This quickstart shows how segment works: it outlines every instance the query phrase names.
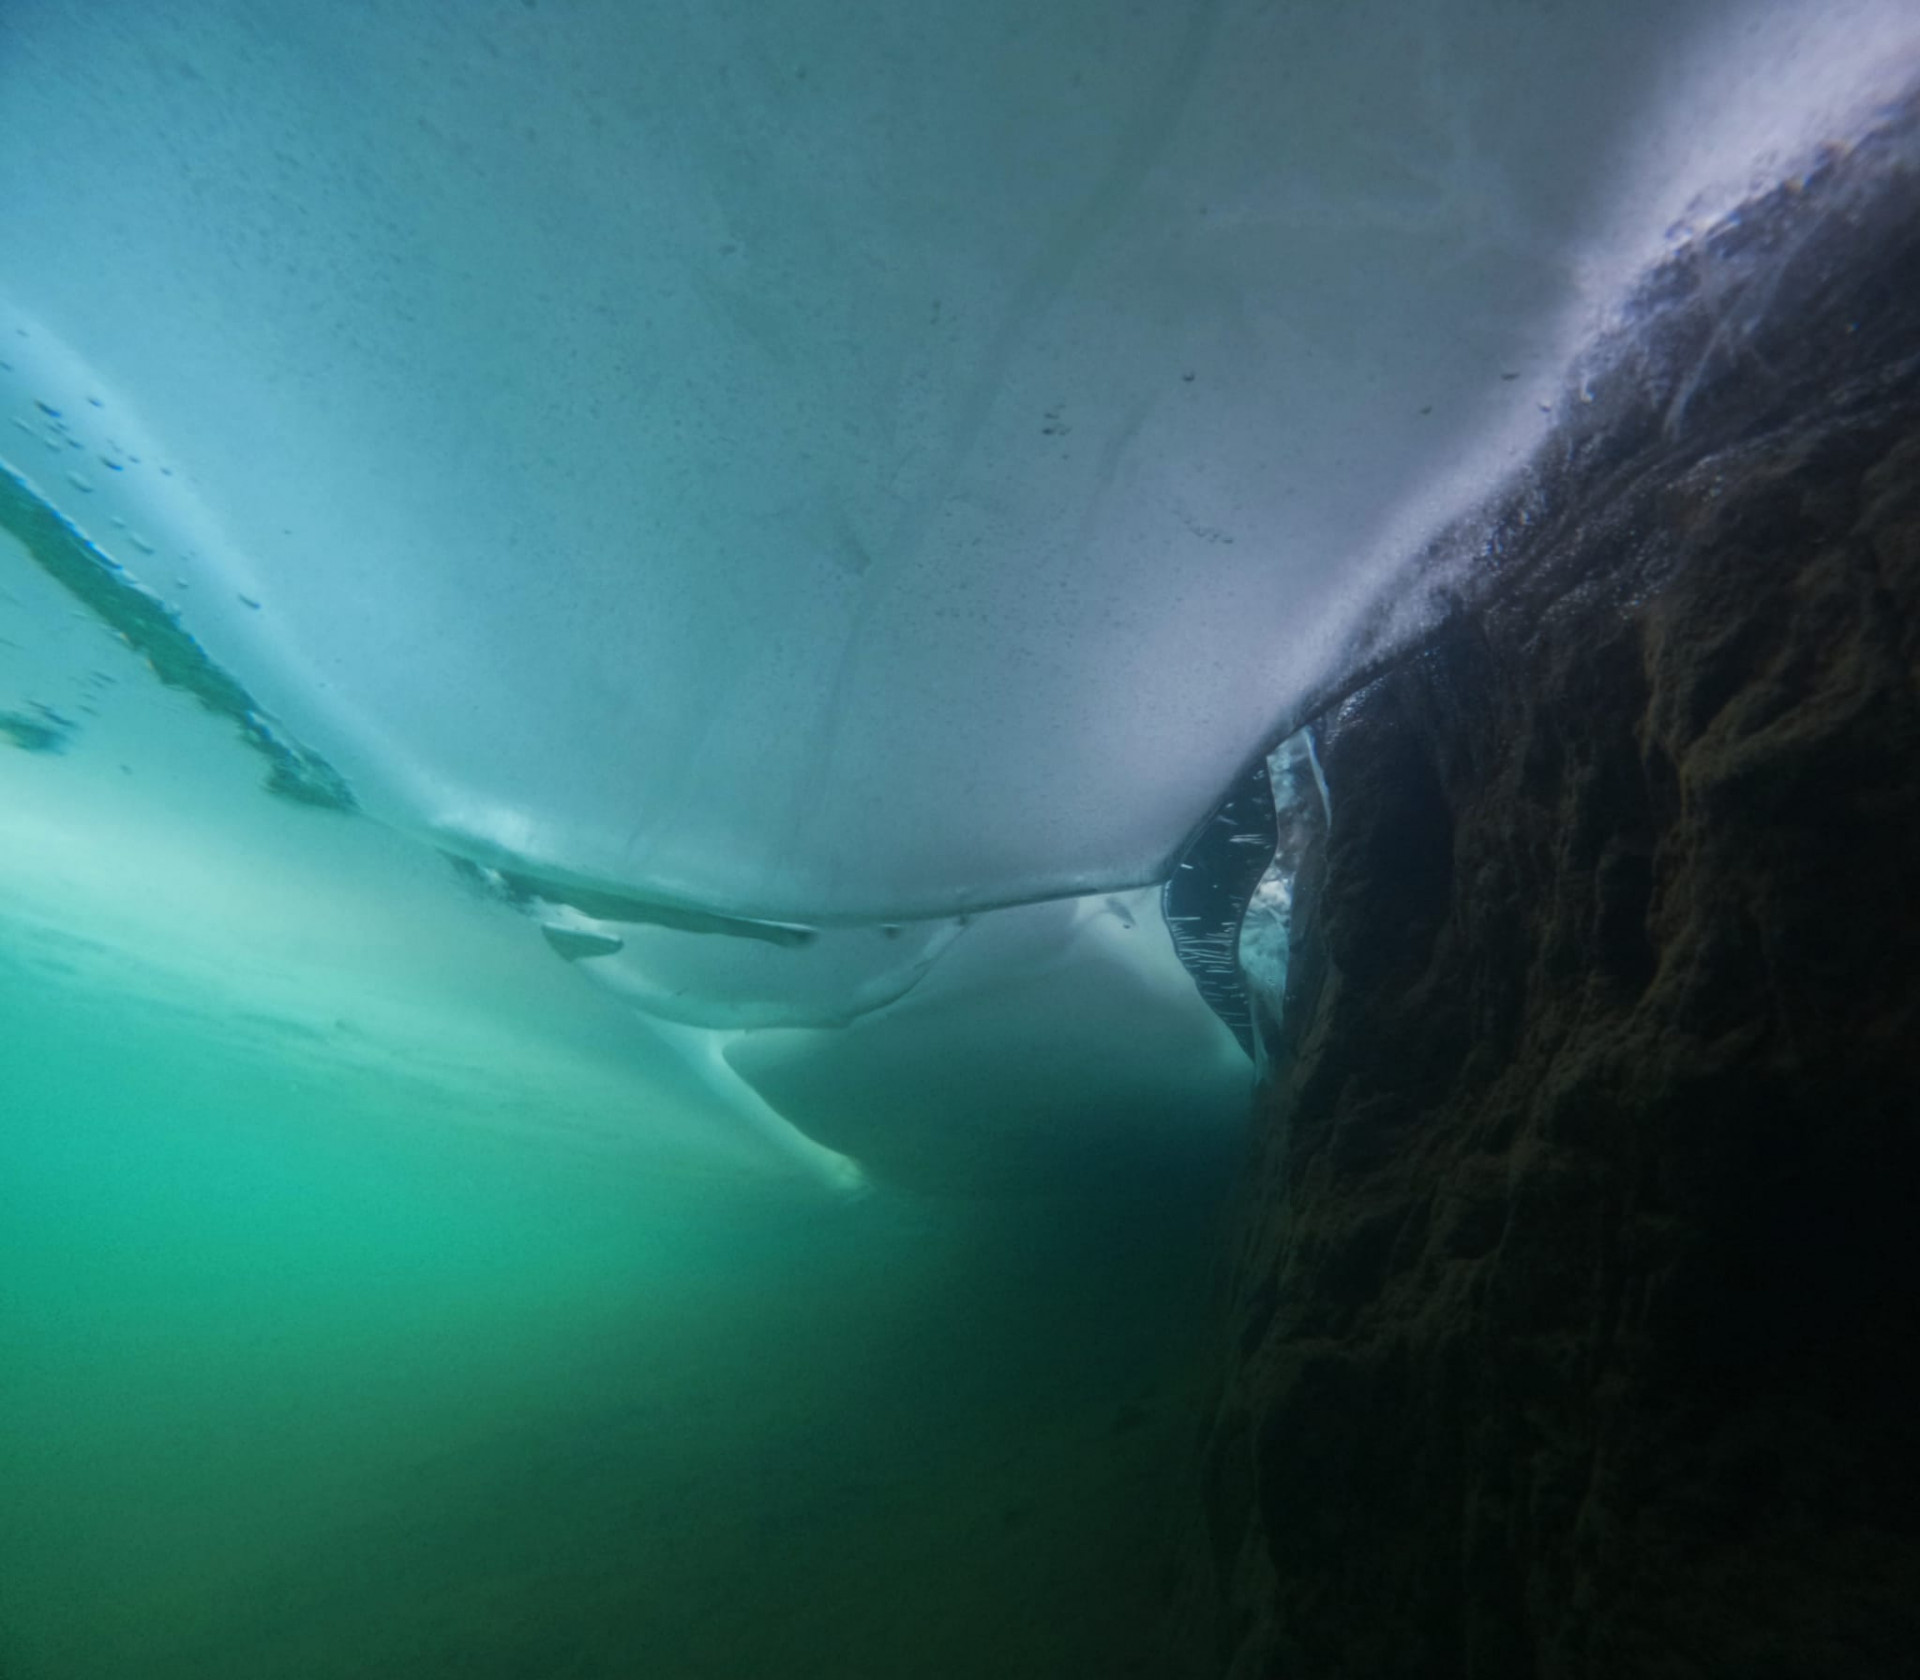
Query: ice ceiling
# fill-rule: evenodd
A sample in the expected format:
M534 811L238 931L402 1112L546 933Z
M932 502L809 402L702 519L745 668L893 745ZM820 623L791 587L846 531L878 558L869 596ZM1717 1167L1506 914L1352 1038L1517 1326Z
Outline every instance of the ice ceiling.
M1686 219L1715 213L1858 121L1915 61L1911 4L1658 0L1111 3L1017 0L365 0L7 0L0 12L0 456L20 528L102 563L87 609L147 615L174 680L218 685L252 744L391 827L461 857L539 915L556 950L750 1079L791 1112L876 1079L896 1094L1023 1035L1036 1041L970 1101L1058 1114L1071 1089L1181 1091L1127 1063L1142 1034L1216 1106L1244 1075L1140 912L1195 824L1342 659L1350 630L1423 537L1511 474L1551 420L1569 357Z

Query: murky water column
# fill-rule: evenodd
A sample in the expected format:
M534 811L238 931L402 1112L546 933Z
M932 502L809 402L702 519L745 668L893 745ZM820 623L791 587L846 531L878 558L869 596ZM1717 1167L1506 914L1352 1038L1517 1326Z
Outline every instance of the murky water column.
M0 1671L11 1680L352 1675L1151 1674L1142 1646L1158 1606L1162 1488L1206 1231L1203 1195L950 1204L882 1193L856 1203L688 1158L630 1134L624 1106L660 1098L612 1066L573 1070L508 1028L483 1059L470 1032L396 1034L392 1021L302 1015L297 987L258 1010L91 933L7 908L0 948Z

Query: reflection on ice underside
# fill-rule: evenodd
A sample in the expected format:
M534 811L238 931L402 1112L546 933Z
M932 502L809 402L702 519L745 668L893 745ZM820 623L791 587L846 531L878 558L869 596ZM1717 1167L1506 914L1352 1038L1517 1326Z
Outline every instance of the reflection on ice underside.
M91 721L106 673L56 625L79 610L263 758L272 792L367 815L454 858L470 887L526 915L528 936L677 1035L722 1101L775 1109L862 1158L887 1158L889 1126L943 1135L989 1109L1024 1137L1156 1104L1173 1125L1231 1124L1247 1064L1177 963L1152 895L1228 791L1355 661L1415 636L1447 580L1399 570L1427 536L1485 501L1554 421L1570 357L1673 241L1864 122L1913 69L1916 26L1905 0L1300 5L1208 0L1178 6L785 0L757 8L276 3L18 0L0 34L0 526L9 534L0 627L0 745L51 755L77 780L132 774ZM1256 867L1201 953L1223 987L1238 985L1239 912Z

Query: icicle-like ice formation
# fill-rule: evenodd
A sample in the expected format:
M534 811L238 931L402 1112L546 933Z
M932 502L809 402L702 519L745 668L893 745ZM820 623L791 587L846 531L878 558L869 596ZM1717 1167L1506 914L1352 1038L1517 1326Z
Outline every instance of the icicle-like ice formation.
M1275 815L1276 840L1268 864L1252 891L1238 932L1237 969L1245 989L1255 1037L1263 1024L1277 1022L1284 1004L1289 966L1296 883L1309 845L1324 836L1332 815L1311 729L1301 729L1278 744L1265 762Z

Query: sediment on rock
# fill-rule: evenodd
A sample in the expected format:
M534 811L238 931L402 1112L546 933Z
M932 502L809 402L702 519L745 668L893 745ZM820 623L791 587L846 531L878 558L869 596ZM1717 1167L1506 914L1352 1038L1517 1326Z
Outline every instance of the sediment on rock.
M1601 1676L1911 1679L1920 1635L1920 1083L1920 191L1899 155L1847 162L1775 209L1819 241L1790 242L1733 347L1714 342L1696 258L1654 287L1633 387L1495 522L1503 582L1319 726L1335 820L1296 888L1293 959L1236 1242L1220 1390L1205 1422L1177 1611L1180 1672L1245 1680L1600 1680Z

